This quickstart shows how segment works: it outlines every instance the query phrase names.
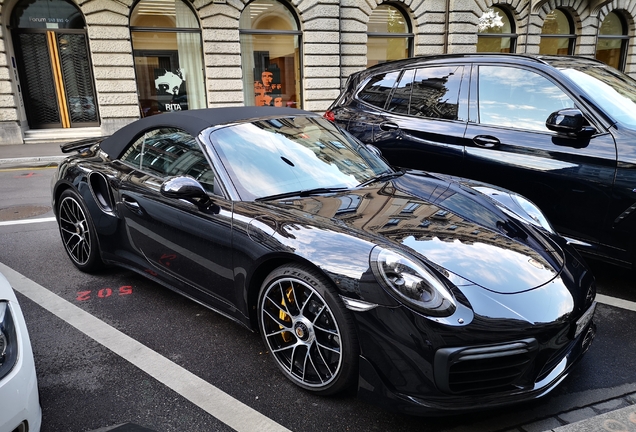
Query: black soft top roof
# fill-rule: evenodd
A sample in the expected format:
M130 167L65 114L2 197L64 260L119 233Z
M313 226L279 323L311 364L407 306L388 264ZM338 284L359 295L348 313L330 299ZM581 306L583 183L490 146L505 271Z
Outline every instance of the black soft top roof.
M265 117L277 117L307 115L315 116L315 113L292 108L272 107L250 107L230 107L190 110L166 113L144 118L125 126L101 142L100 147L111 159L119 158L123 153L129 143L148 130L160 127L173 127L181 129L196 137L200 132L209 127Z

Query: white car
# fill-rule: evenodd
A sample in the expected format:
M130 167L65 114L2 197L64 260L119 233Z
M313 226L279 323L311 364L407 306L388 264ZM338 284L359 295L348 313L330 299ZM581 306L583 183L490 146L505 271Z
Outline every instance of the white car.
M38 432L41 426L42 414L39 398L34 358L25 321L13 289L5 277L0 273L0 432Z

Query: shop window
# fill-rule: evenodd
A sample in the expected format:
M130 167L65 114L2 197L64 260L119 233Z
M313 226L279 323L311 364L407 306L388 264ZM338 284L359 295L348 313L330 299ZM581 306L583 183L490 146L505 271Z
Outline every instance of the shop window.
M402 12L394 6L384 4L378 6L369 17L367 37L368 35L367 50L367 67L388 61L409 58L412 54L413 35L410 31L409 23Z
M489 52L510 53L515 52L516 41L517 37L513 22L505 11L501 8L494 6L485 11L479 19L478 28L478 39L476 52Z
M135 68L141 113L142 117L165 112L202 108L206 108L205 82L203 68L201 33L198 21L192 9L183 0L142 0L134 6L130 21Z
M244 104L254 106L284 106L301 108L301 98L300 59L301 33L296 18L289 8L283 4L273 0L256 0L247 5L241 14L239 27L244 88Z
M605 18L602 23L599 32L596 53L596 58L601 61L619 70L624 70L627 46L629 38L627 34L626 27L624 20L621 16L611 11Z
M573 55L576 38L573 29L573 24L571 18L564 12L556 8L546 16L542 29L539 53L546 55Z

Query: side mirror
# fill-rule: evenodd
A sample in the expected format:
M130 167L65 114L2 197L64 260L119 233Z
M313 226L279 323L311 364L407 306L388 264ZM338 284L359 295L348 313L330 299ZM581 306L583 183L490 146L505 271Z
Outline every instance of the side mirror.
M589 138L596 132L595 128L588 125L581 111L575 108L568 108L551 113L546 122L546 127L554 132L561 133L577 137Z
M163 196L170 198L183 199L190 201L195 199L207 201L209 198L203 186L196 180L190 177L184 176L176 176L178 177L173 177L167 180L161 185L160 192Z

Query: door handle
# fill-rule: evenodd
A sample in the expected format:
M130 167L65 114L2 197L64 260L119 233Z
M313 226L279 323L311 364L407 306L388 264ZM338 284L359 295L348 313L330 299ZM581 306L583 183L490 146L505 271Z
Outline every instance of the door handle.
M473 143L479 147L486 148L494 148L500 145L500 141L496 137L484 135L478 135L473 138Z
M145 213L144 212L142 208L138 202L129 196L123 195L122 197L122 201L124 205L134 213L141 216Z
M384 122L379 125L379 126L381 130L386 132L390 131L394 131L399 130L399 126L395 123L391 122Z

